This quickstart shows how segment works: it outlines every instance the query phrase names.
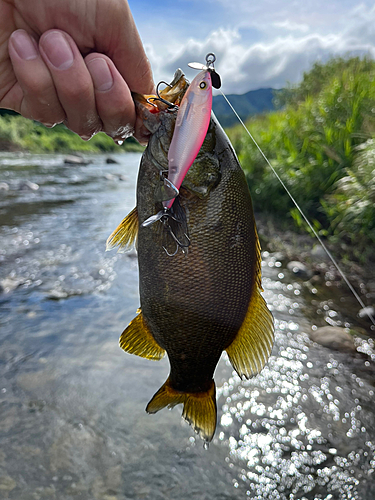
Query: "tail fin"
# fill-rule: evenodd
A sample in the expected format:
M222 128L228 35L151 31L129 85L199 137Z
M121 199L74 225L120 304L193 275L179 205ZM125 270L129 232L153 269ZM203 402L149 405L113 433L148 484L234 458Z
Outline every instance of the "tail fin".
M215 384L213 380L210 388L207 392L187 393L176 391L171 386L168 378L161 388L156 393L146 407L147 413L155 413L166 407L172 408L179 404L183 404L183 409L182 416L207 443L212 440L216 427L217 414L216 401L216 393Z

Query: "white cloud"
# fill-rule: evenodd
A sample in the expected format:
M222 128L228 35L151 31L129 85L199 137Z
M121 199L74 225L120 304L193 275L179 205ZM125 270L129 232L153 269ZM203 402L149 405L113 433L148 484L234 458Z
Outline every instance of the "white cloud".
M185 41L175 39L174 43L168 45L168 53L161 58L154 46L147 51L154 69L156 81L172 77L175 69L180 66L190 79L196 74L187 68L187 64L192 61L204 62L205 55L209 52L215 52L217 59L216 67L222 78L224 92L241 94L249 90L264 87L284 87L287 81L296 82L300 79L304 71L308 70L316 60L325 60L332 56L350 54L367 54L375 57L375 7L369 9L364 5L360 5L354 10L346 12L347 24L336 26L336 30L326 33L315 32L305 24L299 24L293 21L276 22L279 28L277 37L265 39L252 44L240 29L219 28L213 31L204 39L192 38Z
M283 29L289 31L300 31L305 33L309 31L310 27L306 24L301 24L293 22L292 23L289 19L284 21L272 23L274 27Z

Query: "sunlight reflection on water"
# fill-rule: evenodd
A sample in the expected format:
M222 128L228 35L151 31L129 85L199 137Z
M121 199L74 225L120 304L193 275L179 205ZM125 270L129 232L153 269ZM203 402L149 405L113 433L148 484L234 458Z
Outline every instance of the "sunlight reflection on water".
M361 482L368 485L374 472L374 418L372 405L374 392L370 381L349 373L350 360L344 360L342 353L335 353L314 344L309 339L305 322L298 312L299 304L294 292L301 289L301 284L274 281L266 270L273 267L268 265L268 254L263 264L265 296L275 316L276 336L275 346L270 361L260 375L249 381L243 381L235 374L219 389L222 413L219 439L229 446L228 466L234 471L233 485L238 488L241 483L247 487L246 496L259 500L268 500L338 498L343 499L372 498L364 495L366 488L358 488ZM373 357L373 340L361 342L361 351ZM294 320L279 319L279 314L295 316L297 311L297 316Z
M107 165L97 156L93 165L82 168L63 167L59 158L8 158L0 169L0 182L5 179L9 187L0 200L0 280L2 287L0 297L0 490L10 500L65 499L98 500L161 499L231 500L239 498L262 500L372 500L375 496L374 342L364 334L355 337L356 352L350 354L325 348L311 341L308 334L312 325L352 326L340 290L330 287L330 297L315 284L298 279L285 268L277 255L264 252L262 264L264 295L275 317L276 340L271 359L261 374L249 381L239 380L225 355L217 368L218 424L216 436L207 451L180 417L180 408L150 417L143 412L147 402L168 375L168 361L155 363L123 353L118 347L118 337L139 306L137 266L134 254L105 254L105 238L134 205L134 187L139 155L118 156L119 166ZM40 186L37 190L22 187L25 178ZM130 182L119 180L124 171Z

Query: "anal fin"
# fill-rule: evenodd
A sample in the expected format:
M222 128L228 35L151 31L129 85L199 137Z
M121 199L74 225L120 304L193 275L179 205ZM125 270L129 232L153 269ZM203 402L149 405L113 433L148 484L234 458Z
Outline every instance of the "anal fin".
M274 340L274 330L273 317L267 306L265 301L261 294L257 282L254 285L255 290L250 300L249 306L243 323L233 342L226 350L230 361L233 367L241 378L250 378L260 372L268 360L271 352Z
M119 346L125 351L131 354L134 354L152 360L160 360L165 354L165 350L160 347L152 335L146 323L145 322L141 310L139 313L129 324L120 337Z
M155 413L166 407L172 408L179 404L183 404L183 409L182 416L207 443L212 440L216 427L217 414L216 401L216 393L215 384L213 380L210 389L205 392L189 393L177 391L172 388L168 377L168 379L156 393L146 407L147 413Z
M108 238L106 244L106 251L112 250L114 248L118 246L119 247L118 252L122 253L123 252L130 249L133 244L136 245L138 234L138 216L137 207L135 207L123 220L119 225Z

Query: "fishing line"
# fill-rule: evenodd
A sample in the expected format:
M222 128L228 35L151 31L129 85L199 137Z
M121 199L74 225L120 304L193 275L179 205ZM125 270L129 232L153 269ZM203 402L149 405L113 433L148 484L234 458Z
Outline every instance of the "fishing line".
M248 129L224 93L220 90L222 95L247 133L274 174L283 187L290 198L312 232L332 262L354 296L364 310L374 326L375 326L375 319L362 300L342 270L339 265L318 234L290 192L287 187L263 152L253 136Z

